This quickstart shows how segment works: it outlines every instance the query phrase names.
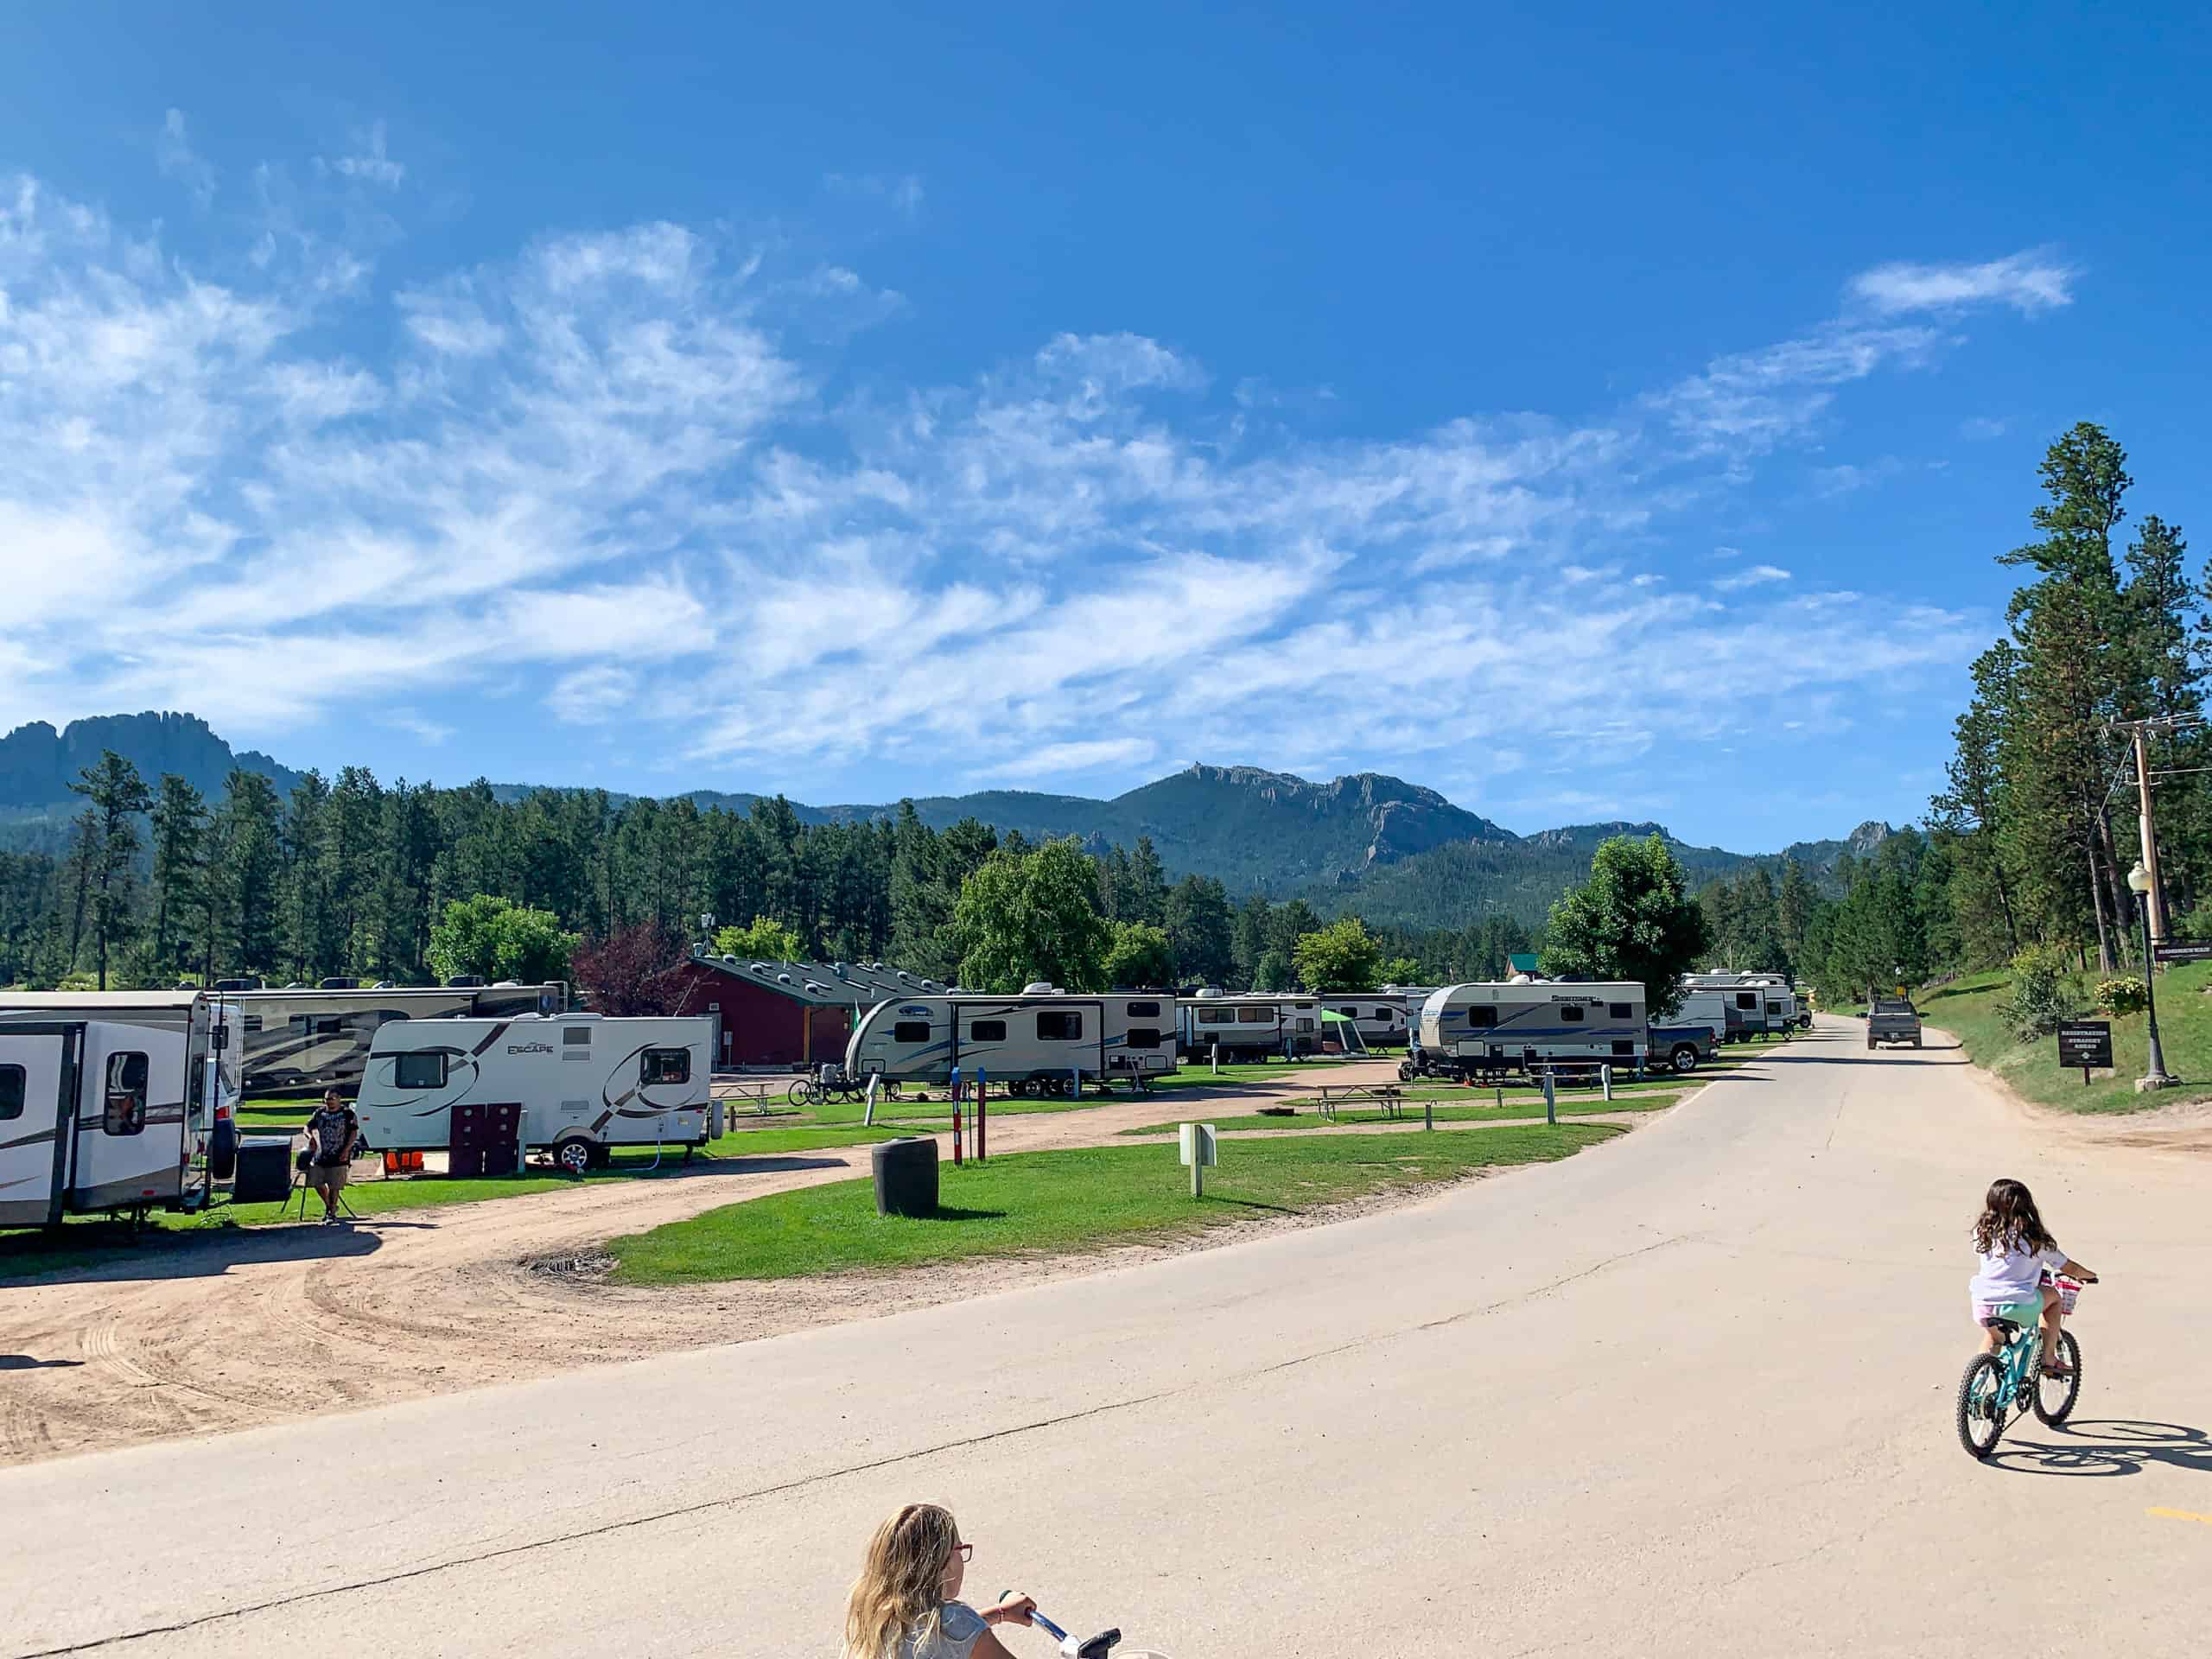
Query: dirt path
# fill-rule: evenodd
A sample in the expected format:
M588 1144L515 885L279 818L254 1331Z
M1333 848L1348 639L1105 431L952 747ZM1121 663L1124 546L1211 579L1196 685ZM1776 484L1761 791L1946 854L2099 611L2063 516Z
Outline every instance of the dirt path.
M307 1225L174 1236L50 1279L0 1287L0 1463L249 1427L339 1406L350 1408L831 1323L1158 1257L1197 1243L1125 1247L1100 1257L976 1262L947 1271L640 1292L605 1285L575 1271L607 1237L685 1218L721 1205L868 1173L869 1147L720 1160L683 1174L369 1217L347 1232ZM1002 1116L989 1125L994 1152L1034 1151L1110 1143L1122 1130L1180 1116L1226 1116L1274 1100L1310 1099L1321 1087L1394 1077L1393 1061L1338 1065L1279 1083L1153 1096L1079 1111ZM1310 1226L1327 1214L1259 1225Z

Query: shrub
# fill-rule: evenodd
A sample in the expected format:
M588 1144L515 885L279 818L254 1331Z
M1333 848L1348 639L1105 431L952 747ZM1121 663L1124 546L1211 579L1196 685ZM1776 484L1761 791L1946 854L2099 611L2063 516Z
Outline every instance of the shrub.
M2020 1041L2029 1041L2050 1033L2071 1011L2072 1000L2067 982L2066 957L2061 950L2050 945L2033 945L2021 950L2012 958L2012 996L1997 1007Z
M2149 1005L2149 995L2145 982L2138 976L2120 976L2101 980L2096 988L2095 1000L2098 1008L2109 1016L2118 1017L2144 1012Z

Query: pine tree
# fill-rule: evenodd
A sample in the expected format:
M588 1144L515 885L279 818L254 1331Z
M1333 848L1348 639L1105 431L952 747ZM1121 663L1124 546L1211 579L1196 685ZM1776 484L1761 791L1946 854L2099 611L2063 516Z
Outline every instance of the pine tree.
M139 845L134 818L150 810L153 798L134 765L111 750L105 750L97 766L85 768L69 786L72 791L86 797L89 804L81 817L99 988L107 989L111 947L123 940L130 918L133 874Z
M150 814L152 841L151 875L155 901L151 966L164 980L175 975L181 962L198 960L180 937L200 905L200 890L205 875L204 849L208 815L202 794L182 777L163 773Z

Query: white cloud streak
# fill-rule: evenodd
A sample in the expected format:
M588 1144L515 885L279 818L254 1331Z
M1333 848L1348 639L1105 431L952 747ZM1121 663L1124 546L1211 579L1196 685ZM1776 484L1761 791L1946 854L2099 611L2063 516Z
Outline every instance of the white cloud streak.
M1876 266L1853 278L1851 294L1880 316L1923 312L1949 313L1978 305L2002 304L2029 316L2069 304L2076 270L2044 250L2031 250L1983 263L1923 264L1898 262Z
M213 204L219 177L215 168L195 152L188 141L186 118L181 111L173 108L167 110L163 126L156 141L156 160L160 174L181 184L203 212Z

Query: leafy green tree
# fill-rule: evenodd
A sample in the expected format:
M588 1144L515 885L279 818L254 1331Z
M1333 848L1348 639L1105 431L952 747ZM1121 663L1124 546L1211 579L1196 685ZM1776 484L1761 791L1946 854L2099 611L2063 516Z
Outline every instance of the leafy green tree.
M482 894L448 902L440 920L432 927L429 955L430 965L441 978L472 976L528 983L568 979L579 936L563 930L552 912L524 907L500 897Z
M1101 973L1109 988L1151 988L1172 987L1175 980L1175 958L1167 933L1162 929L1145 922L1114 923L1114 933L1103 960Z
M1376 983L1381 953L1376 941L1358 917L1345 917L1326 926L1306 933L1295 943L1293 956L1299 978L1306 988L1317 991L1347 992L1372 990Z
M1104 988L1103 963L1109 939L1109 925L1094 908L1096 890L1096 868L1075 838L1045 842L1033 850L1000 849L966 879L955 907L953 925L961 947L959 978L963 984L985 991L1010 992L1040 980L1073 991Z
M1275 932L1274 907L1264 893L1253 893L1236 911L1232 937L1233 977L1246 988L1257 988L1258 963L1273 944Z
M89 855L88 872L99 989L106 990L111 945L121 938L130 920L132 876L139 845L134 818L149 810L153 804L149 791L132 763L111 750L104 750L99 765L85 768L68 788L89 800L82 819Z
M1425 977L1421 962L1415 957L1402 955L1384 960L1376 971L1379 981L1383 985L1416 985L1421 983Z
M769 918L756 916L747 927L722 926L714 934L713 947L717 953L749 961L796 961L804 957L803 944L791 928Z
M1643 984L1650 1017L1664 1020L1680 1005L1680 977L1695 967L1711 943L1705 914L1687 891L1685 874L1661 836L1654 833L1642 842L1617 835L1597 848L1588 881L1561 896L1552 907L1541 961L1548 973Z
M211 866L216 877L205 885L213 912L205 943L213 961L227 957L229 967L242 975L270 973L279 962L282 946L283 810L273 783L262 773L235 767L226 777L224 803L215 816Z
M1270 948L1261 955L1255 964L1251 989L1259 992L1283 992L1294 988L1294 967L1288 954L1278 949Z

